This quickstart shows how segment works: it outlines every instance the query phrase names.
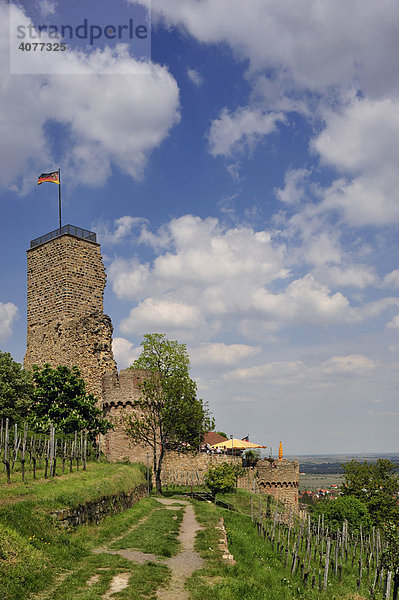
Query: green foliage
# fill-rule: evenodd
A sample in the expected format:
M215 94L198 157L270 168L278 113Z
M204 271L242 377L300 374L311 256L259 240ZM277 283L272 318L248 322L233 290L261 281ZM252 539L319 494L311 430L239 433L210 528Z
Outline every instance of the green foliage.
M397 523L389 522L383 526L383 533L384 541L386 545L382 552L381 563L387 570L399 574L399 529Z
M153 465L158 491L161 491L160 475L165 448L184 443L195 447L199 445L205 431L209 431L213 426L213 421L210 417L208 409L202 400L197 397L196 383L189 377L189 359L186 346L175 341L168 340L164 334L146 334L142 343L143 350L140 356L133 364L131 368L148 370L148 374L141 384L141 397L133 402L133 406L141 416L126 419L126 432L133 442L149 445L153 450Z
M347 520L350 531L356 530L359 531L361 525L364 530L370 527L371 521L367 507L362 501L357 498L349 496L341 496L335 499L327 499L321 500L315 503L312 515L313 520L317 522L319 515L324 514L324 522L333 530L341 529L344 521Z
M343 494L346 496L352 496L362 501L367 507L373 524L378 525L390 520L397 521L399 518L399 508L396 495L399 488L399 477L396 464L386 459L378 459L377 463L370 463L366 461L363 463L353 460L344 464L343 466L345 474L344 479Z
M33 385L30 372L23 369L21 364L15 362L9 353L0 352L0 415L11 418L15 422L20 422L27 417L33 391Z
M261 457L261 453L259 449L248 449L250 450L246 450L244 454L244 458L249 466L255 466L257 462Z
M46 364L43 368L33 365L33 378L35 385L33 396L33 402L29 412L29 420L32 427L38 431L48 431L50 424L53 424L57 432L68 433L85 429L93 436L98 433L105 433L112 427L111 423L102 417L102 411L96 407L97 399L91 394L86 394L85 384L77 367L69 368L65 366L60 366L53 368Z
M237 478L241 472L241 468L235 465L225 462L224 463L210 467L205 475L205 482L213 495L220 493L225 493L233 491L236 485Z
M227 439L228 439L228 437L226 433L222 431L217 431L214 433L216 433Z

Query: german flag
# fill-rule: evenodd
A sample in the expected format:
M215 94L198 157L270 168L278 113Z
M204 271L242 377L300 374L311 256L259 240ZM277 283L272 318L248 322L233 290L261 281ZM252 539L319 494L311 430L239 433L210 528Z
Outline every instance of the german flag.
M44 182L49 182L53 183L60 184L59 171L54 171L56 172L48 173L42 173L38 178L38 185L39 185Z

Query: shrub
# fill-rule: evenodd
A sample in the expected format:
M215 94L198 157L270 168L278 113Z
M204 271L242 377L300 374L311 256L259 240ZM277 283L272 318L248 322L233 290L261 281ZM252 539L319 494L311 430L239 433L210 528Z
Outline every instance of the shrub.
M205 476L205 482L213 495L220 493L225 493L233 491L236 485L237 478L241 470L241 468L235 465L230 464L226 462L209 468Z

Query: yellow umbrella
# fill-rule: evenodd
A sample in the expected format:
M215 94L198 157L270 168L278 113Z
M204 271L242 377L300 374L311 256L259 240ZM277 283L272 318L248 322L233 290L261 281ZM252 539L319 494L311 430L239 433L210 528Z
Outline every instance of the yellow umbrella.
M216 448L237 449L261 448L267 448L264 446L257 444L234 438L228 440L217 443L211 446L212 448Z

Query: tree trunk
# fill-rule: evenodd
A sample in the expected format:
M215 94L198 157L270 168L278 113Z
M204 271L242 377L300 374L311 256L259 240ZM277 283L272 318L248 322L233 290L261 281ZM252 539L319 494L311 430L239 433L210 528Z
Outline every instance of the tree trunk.
M157 493L162 494L162 485L161 481L162 465L164 453L164 449L162 444L161 447L158 459L156 462L155 455L155 448L154 451L154 462L157 463L156 466L155 471L156 489Z

